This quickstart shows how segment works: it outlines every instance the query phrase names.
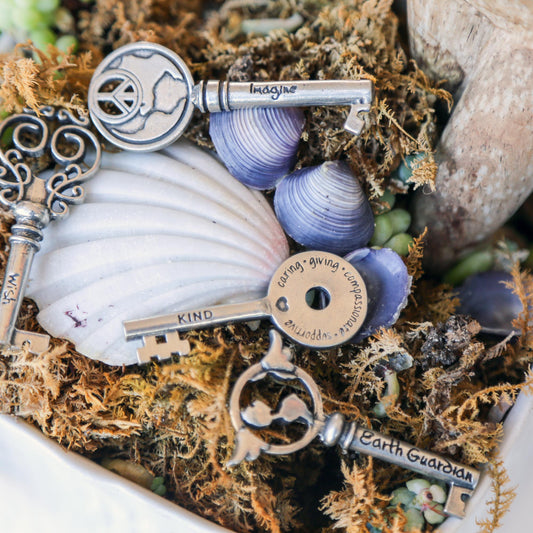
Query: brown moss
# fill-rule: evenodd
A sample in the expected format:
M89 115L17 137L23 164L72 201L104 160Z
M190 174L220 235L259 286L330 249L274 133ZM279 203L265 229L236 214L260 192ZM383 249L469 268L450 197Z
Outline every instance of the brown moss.
M509 487L510 480L503 465L503 461L492 460L489 470L491 478L491 488L494 495L492 499L487 502L489 513L489 517L476 523L479 527L479 533L492 533L500 529L502 525L502 519L510 507L516 495L516 487Z
M86 111L86 97L88 85L96 63L92 54L88 52L77 55L69 55L62 52L50 45L46 54L29 43L25 45L18 45L13 54L0 57L0 75L2 82L0 86L0 108L5 113L21 112L24 107L29 107L35 110L42 106L48 105L62 107L82 113ZM31 52L34 56L28 57Z

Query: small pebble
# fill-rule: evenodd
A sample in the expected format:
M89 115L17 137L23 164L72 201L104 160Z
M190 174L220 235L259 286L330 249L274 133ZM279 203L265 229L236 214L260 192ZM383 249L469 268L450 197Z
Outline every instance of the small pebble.
M69 35L65 35L58 38L56 42L56 47L60 50L66 53L70 51L75 52L78 46L78 42L75 36Z
M150 489L154 481L154 476L145 468L141 465L128 461L120 459L109 459L105 458L101 463L103 467L125 478L146 488Z
M396 489L392 492L392 498L390 502L390 505L395 507L399 504L404 505L410 505L414 498L415 494L405 487L401 487Z
M48 44L55 44L56 40L56 37L53 31L48 28L40 28L42 29L33 30L29 36L35 47L42 51L46 51Z
M420 493L423 489L428 489L431 485L429 481L423 478L416 478L410 480L406 482L407 489L416 494Z
M446 491L440 486L435 484L430 486L429 491L431 495L433 501L434 501L438 503L444 503L446 500L447 496Z
M285 30L288 34L294 31L302 25L304 21L303 17L299 13L295 13L287 19L275 18L253 19L243 20L241 24L241 29L243 33L248 34L252 33L265 35L274 30Z
M406 531L411 531L415 530L423 531L425 525L424 518L420 512L413 508L409 508L405 513L407 520L406 526Z

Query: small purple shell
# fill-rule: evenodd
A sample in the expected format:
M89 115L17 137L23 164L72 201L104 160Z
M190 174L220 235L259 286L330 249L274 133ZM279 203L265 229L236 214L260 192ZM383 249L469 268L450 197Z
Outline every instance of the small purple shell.
M470 276L458 290L458 296L461 303L457 313L468 315L478 321L484 332L505 336L516 330L512 326L512 322L524 309L518 296L510 289L505 286L505 282L512 282L512 276L508 272L498 271L488 271Z
M366 245L374 232L374 219L371 207L363 190L347 163L337 161L329 161L318 166L304 168L294 172L281 181L276 190L274 201L274 206L279 222L287 233L295 240L309 249L321 250L341 255Z
M410 291L412 278L408 274L406 266L400 256L390 248L375 249L363 248L352 252L345 257L360 273L366 285L368 300L368 308L367 315L361 329L351 341L357 342L371 335L382 327L388 327L395 323L401 311L405 307Z
M300 108L246 108L228 112L211 113L210 118L210 135L219 156L232 175L248 187L261 190L271 189L284 176L291 170L294 164L300 138L305 122L304 114Z

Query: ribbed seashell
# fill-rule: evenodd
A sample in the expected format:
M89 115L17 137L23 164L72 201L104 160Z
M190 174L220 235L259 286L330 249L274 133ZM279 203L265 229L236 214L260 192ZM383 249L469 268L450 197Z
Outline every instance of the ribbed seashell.
M458 290L458 295L460 302L458 313L470 316L480 323L483 332L505 336L516 330L512 327L512 322L523 311L523 306L518 296L509 288L505 284L512 281L512 276L508 272L498 271L488 271L470 276Z
M39 305L38 321L52 336L69 339L83 355L111 364L135 364L137 343L125 342L122 321L229 301L244 301L265 295L271 275L288 254L286 238L273 213L261 193L249 190L232 177L218 160L187 142L181 141L160 153L137 154L132 153L104 154L101 172L85 185L86 202L72 209L69 219L46 228L42 249L36 256L27 293Z
M401 257L395 252L388 248L376 249L362 248L352 252L345 257L360 273L366 285L368 300L368 312L362 327L354 338L353 342L359 341L371 335L382 327L389 327L397 321L401 311L406 305L410 291L412 279L408 274L407 269Z
M291 170L294 164L300 138L305 122L304 114L300 108L246 108L228 112L212 113L210 117L210 135L218 154L232 175L247 186L255 189L264 190L273 188L281 178Z
M292 238L309 249L321 250L342 255L367 244L374 232L374 218L370 205L362 188L346 162L335 161L324 163L318 166L300 169L287 176L279 185L275 192L274 203L275 211L282 226Z

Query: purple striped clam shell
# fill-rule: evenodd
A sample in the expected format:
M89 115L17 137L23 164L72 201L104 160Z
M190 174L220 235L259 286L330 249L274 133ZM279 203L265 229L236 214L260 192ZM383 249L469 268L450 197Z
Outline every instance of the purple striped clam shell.
M228 112L212 113L210 117L210 135L219 156L232 175L245 185L254 189L265 190L273 188L293 167L300 138L305 122L304 114L300 108L246 108Z
M374 232L374 217L368 200L361 186L347 163L339 161L329 161L318 166L303 168L294 172L281 181L276 190L274 201L275 212L284 230L297 242L310 249L320 250L342 255L367 244Z
M406 305L410 291L412 278L408 274L407 269L401 257L395 252L388 248L376 249L362 248L352 252L345 257L360 273L365 283L368 297L368 309L366 318L361 328L351 342L357 342L371 335L381 328L393 325L397 320L401 311Z
M460 302L458 313L470 316L478 322L485 333L506 336L517 330L512 327L513 320L522 312L523 306L518 296L509 288L505 284L512 281L512 277L510 273L502 271L488 271L471 275L458 290L458 295Z

